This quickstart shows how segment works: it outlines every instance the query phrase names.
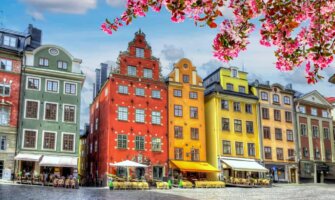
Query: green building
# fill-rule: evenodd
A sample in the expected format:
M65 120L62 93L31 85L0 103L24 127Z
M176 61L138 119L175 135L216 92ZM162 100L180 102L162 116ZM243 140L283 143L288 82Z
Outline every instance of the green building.
M20 172L30 175L38 175L43 173L63 176L76 175L77 171L78 154L80 130L80 113L81 91L85 77L81 71L80 66L81 60L73 57L71 54L61 47L53 45L44 45L32 51L26 51L24 55L24 61L22 71L22 77L20 105L20 121L18 133L17 148L15 159L17 162L16 173Z

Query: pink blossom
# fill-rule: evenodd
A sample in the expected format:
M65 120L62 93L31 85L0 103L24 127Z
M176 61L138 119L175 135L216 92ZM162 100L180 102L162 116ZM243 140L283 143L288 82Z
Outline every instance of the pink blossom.
M101 26L102 31L103 31L108 34L112 34L112 32L109 25L105 22L105 24L104 22Z

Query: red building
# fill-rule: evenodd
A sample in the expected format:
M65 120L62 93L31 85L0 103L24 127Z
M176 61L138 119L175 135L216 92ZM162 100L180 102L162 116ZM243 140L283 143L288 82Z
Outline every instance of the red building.
M147 168L139 168L130 170L129 176L134 178L161 179L167 175L167 166L168 158L167 143L167 88L160 74L160 66L159 59L152 56L151 48L147 42L143 32L139 31L135 33L135 38L129 43L128 50L120 53L118 60L118 67L111 72L108 79L102 86L90 107L90 133L88 137L89 152L88 156L89 172L93 177L105 181L106 174L115 174L119 176L126 176L126 172L124 168L119 168L111 167L110 163L120 162L126 160L131 160L150 166Z

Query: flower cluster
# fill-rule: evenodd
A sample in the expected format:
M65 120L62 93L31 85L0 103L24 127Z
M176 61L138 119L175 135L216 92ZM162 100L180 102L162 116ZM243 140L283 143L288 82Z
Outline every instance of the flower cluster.
M163 6L171 13L171 20L176 23L182 22L187 18L192 19L196 25L207 26L211 28L218 28L218 32L213 42L213 55L224 63L237 57L241 51L245 51L248 44L248 37L255 27L253 22L258 19L261 23L260 33L261 37L260 44L267 47L272 46L276 48L274 53L277 58L276 64L276 68L283 71L289 71L301 66L305 65L306 77L308 83L314 83L323 77L319 75L319 71L329 66L333 61L333 55L335 51L335 0L293 0L289 1L283 0L127 0L127 4L126 9L120 18L116 18L112 23L108 19L101 25L101 29L108 34L111 34L124 24L128 25L135 17L144 17L150 8L156 12L160 12ZM227 19L222 12L223 7L229 7L234 12L234 19ZM222 20L219 27L217 27L217 20Z

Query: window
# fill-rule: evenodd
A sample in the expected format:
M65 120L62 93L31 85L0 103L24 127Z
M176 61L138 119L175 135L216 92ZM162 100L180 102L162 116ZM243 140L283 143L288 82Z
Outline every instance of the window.
M311 108L311 115L316 116L317 116L317 109L315 108Z
M323 128L324 136L325 139L330 139L330 137L329 128Z
M286 111L285 112L285 121L288 122L292 122L292 112Z
M50 80L46 80L47 85L46 90L49 92L58 92L58 86L59 82L57 81Z
M37 131L36 133L36 131L28 130L24 130L24 141L23 148L36 148Z
M314 155L315 159L320 159L320 151L317 147L315 150L314 148Z
M243 149L243 143L241 142L235 142L236 155L243 155L244 154Z
M77 95L76 94L76 84L74 83L65 83L65 94Z
M151 120L152 124L156 124L160 125L161 121L161 113L158 111L152 111L152 122Z
M299 111L304 114L306 113L306 107L304 106L299 106Z
M76 110L76 106L72 105L64 105L64 122L75 122Z
M182 91L180 90L174 89L173 91L174 97L182 97Z
M16 47L17 38L9 36L7 36L5 35L3 40L3 44L7 46L14 47Z
M127 107L123 107L119 106L118 109L118 120L120 120L127 121L128 119L128 109Z
M221 100L221 109L229 110L229 102L226 100Z
M135 139L135 149L138 150L144 150L144 136L136 136Z
M330 149L326 149L326 160L331 160L331 150Z
M118 93L123 94L128 94L128 86L120 85L118 87Z
M275 103L279 104L280 103L279 99L279 95L275 94L273 94L273 103Z
M45 120L57 120L57 116L58 104L52 103L45 103Z
M144 123L145 121L145 111L142 109L136 109L135 114L135 121L138 122Z
M248 155L251 156L255 156L255 144L253 143L248 143Z
M148 69L144 68L144 78L148 78L152 79L153 78L153 74L151 69Z
M270 127L263 127L263 135L264 139L271 139Z
M307 136L307 129L306 124L300 124L300 134L303 136Z
M309 157L309 152L307 147L304 147L302 148L303 152L303 157L305 157L305 158Z
M276 150L277 156L277 160L283 160L284 159L283 156L283 149L281 148L277 148Z
M238 70L236 69L232 69L231 72L232 77L237 77L238 75Z
M55 145L56 133L52 132L44 132L43 135L44 133L43 144L43 149L48 149L53 150L55 149Z
M189 98L192 99L197 99L198 97L198 93L196 92L190 92L189 94Z
M318 126L312 126L312 134L314 138L320 137L319 136L319 131Z
M161 149L161 139L159 138L152 138L152 151L159 151L160 153Z
M120 149L127 149L127 135L123 134L119 134L117 137L117 148Z
M0 136L0 151L3 151L7 149L7 141L6 143L7 139L6 136Z
M137 75L137 71L136 67L132 66L128 66L128 75L131 76L136 76Z
M160 99L161 98L160 91L158 90L152 90L152 98Z
M99 119L97 117L95 120L95 130L98 130L99 123Z
M227 90L232 91L234 90L233 84L229 83L226 84Z
M26 111L25 116L27 118L32 118L36 119L38 118L38 114L39 106L38 107L39 102L35 101L28 101L30 100L26 101L26 108L25 113Z
M292 141L293 143L294 139L293 132L292 130L286 130L287 136L287 141Z
M328 112L326 110L322 110L322 117L327 118L328 116Z
M47 58L39 58L39 66L45 66L45 67L49 66L48 63L49 65L48 60Z
M10 111L9 107L5 106L1 106L0 104L0 126L5 126L9 125L10 119Z
M271 147L264 147L264 152L266 160L267 159L272 159L272 156Z
M12 61L10 60L4 59L0 59L0 70L11 71L12 71Z
M190 118L195 119L199 118L198 117L198 108L196 107L190 107Z
M242 121L240 120L236 120L235 118L234 123L234 131L237 132L242 132Z
M0 96L10 96L10 89L11 89L10 85L4 84L0 84Z
M278 140L282 140L282 129L278 128L275 128L275 139Z
M291 100L290 97L286 96L284 96L284 104L289 105L291 104Z
M197 128L191 128L191 139L195 140L199 140L199 129Z
M183 82L185 83L189 83L189 75L183 75Z
M222 118L222 130L224 131L225 130L229 131L230 127L229 122L229 118Z
M295 160L294 151L294 149L288 149L288 160L293 161Z
M268 101L268 93L266 92L261 92L261 99L267 101Z
M94 146L94 152L97 152L98 150L98 141L95 141Z
M182 106L180 105L174 105L174 116L178 117L182 117L183 115Z
M277 121L281 121L281 111L279 110L274 110L274 120Z
M267 108L262 108L262 118L265 119L269 119L269 109Z
M252 105L250 104L245 104L245 111L246 113L250 113L251 115L252 111Z
M36 78L28 77L27 81L28 80L27 88L30 89L35 90L39 90L40 86L40 79Z
M199 149L192 149L191 152L191 161L199 161L200 159L199 153Z
M243 86L239 86L238 88L240 93L245 93L245 87Z
M246 121L246 127L247 133L253 133L254 132L253 127L253 122L251 121Z
M223 140L223 154L231 154L231 145L230 141Z
M179 126L174 126L174 137L177 138L183 138L183 127Z
M138 96L145 96L145 92L143 88L136 88L135 91L135 95Z
M136 48L136 57L143 58L144 58L144 49L142 48Z
M64 69L65 71L68 67L68 63L64 61L58 61L57 64L58 62L58 68L60 69Z
M234 105L234 111L236 112L240 112L241 111L240 102L234 102L233 107Z
M175 154L175 160L183 160L183 149L181 148L175 148L174 152Z
M74 134L68 134L64 133L63 136L63 141L62 150L65 151L74 151Z

